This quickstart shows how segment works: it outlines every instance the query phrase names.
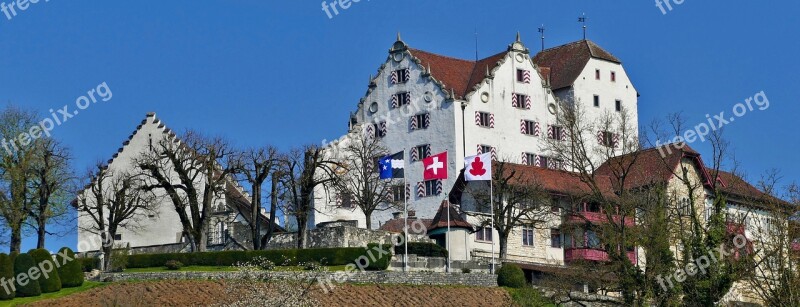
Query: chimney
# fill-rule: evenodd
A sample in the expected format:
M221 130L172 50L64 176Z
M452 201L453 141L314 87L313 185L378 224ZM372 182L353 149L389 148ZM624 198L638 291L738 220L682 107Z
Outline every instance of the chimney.
M393 218L395 219L399 219L403 218L403 212L394 212L393 214Z

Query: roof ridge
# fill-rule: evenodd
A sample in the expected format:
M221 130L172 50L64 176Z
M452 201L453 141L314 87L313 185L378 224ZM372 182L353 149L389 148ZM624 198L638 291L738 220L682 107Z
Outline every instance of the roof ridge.
M427 53L433 55L455 60L472 63L477 63L476 61L472 60L468 60L460 58L453 57L453 56L444 55L420 49L412 48L409 47L408 50L409 52L416 51Z
M587 42L590 40L577 40L579 41L575 41L552 47L544 49L537 53L537 54L549 51L556 49L561 48L575 44L578 44L582 42L587 41Z

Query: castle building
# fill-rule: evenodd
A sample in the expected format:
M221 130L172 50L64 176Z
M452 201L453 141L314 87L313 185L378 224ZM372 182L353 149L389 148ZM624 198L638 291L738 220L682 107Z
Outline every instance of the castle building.
M477 61L459 59L409 47L399 36L392 46L385 61L369 81L368 89L350 120L351 131L363 129L381 139L390 153L403 152L405 162L406 188L399 179L393 194L401 202L404 189L408 196L408 206L421 218L432 219L445 195L454 184L456 175L462 169L464 157L490 152L495 160L556 169L563 168L563 163L545 150L547 139L565 139L567 131L556 123L557 99L579 104L586 110L588 120L624 112L631 115L632 127L638 127L637 114L638 95L620 60L591 41L583 40L542 51L534 56L518 37L504 51ZM365 227L364 215L356 210L335 205L339 198L335 192L319 188L316 196L315 211L309 219L309 227L314 228L317 224L341 220L359 221L359 227ZM450 175L446 180L424 181L422 159L444 151L448 152L447 170ZM591 131L598 136L597 147L609 146L619 137L605 131ZM392 218L393 211L384 211L373 214L372 225L381 225ZM339 142L329 146L335 148ZM347 142L346 136L340 142Z

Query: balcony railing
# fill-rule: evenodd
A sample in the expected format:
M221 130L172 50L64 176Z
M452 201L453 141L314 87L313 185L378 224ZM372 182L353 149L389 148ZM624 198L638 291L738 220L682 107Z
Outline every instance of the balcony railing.
M609 262L609 256L607 252L603 250L587 248L569 248L565 250L565 262L584 261L588 261ZM634 251L630 251L626 253L628 258L633 264L637 264L637 253Z
M566 222L574 224L575 223L582 223L589 222L595 224L601 224L609 222L606 213L596 212L578 212L574 214L569 216L568 215ZM635 220L631 217L624 217L624 222L625 226L630 227L635 226ZM614 215L613 218L614 223L619 223L623 217L618 215Z

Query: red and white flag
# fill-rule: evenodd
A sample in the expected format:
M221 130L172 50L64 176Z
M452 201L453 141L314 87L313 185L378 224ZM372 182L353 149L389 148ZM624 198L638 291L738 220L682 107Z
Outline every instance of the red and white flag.
M491 152L479 155L467 157L465 159L465 171L464 173L466 181L488 181L492 180L491 161Z
M424 180L448 179L447 166L447 151L439 154L431 156L427 158L423 159L424 171Z

